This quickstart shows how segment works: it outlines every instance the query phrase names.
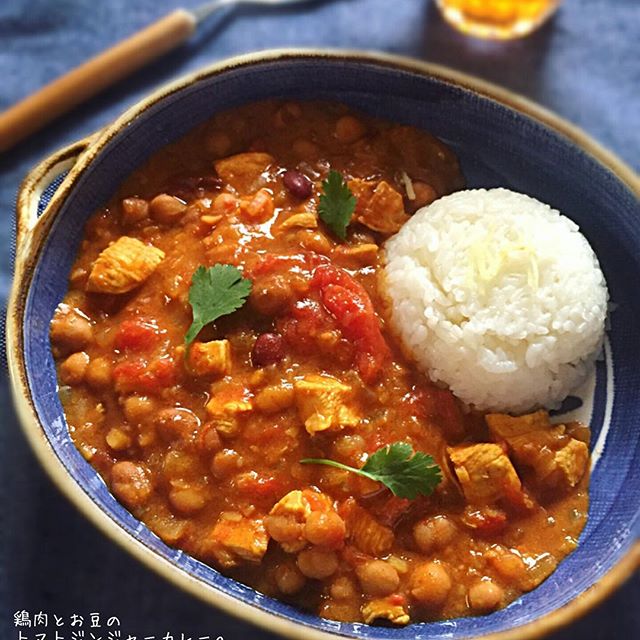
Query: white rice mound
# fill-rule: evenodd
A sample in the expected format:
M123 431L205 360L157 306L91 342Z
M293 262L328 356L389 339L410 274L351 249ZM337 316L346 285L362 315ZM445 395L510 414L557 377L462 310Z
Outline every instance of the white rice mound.
M554 408L590 374L603 341L608 299L607 287L596 256L576 224L547 205L525 195L500 188L461 191L442 198L415 213L396 235L388 240L384 249L385 265L380 283L389 307L389 320L407 352L434 381L444 383L464 402L479 409L519 413L539 407Z

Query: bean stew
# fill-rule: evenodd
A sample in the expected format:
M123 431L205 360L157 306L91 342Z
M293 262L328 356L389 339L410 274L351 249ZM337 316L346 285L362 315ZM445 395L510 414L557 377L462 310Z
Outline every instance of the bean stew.
M576 545L588 512L588 428L578 423L551 424L546 410L517 417L471 411L417 370L385 323L386 303L379 286L382 244L419 208L465 185L456 157L446 145L427 132L357 114L340 104L273 100L225 111L157 154L127 180L110 202L89 219L65 296L52 319L50 334L59 377L59 391L73 442L103 478L117 499L166 543L263 592L334 620L398 625L495 611L541 583ZM433 486L411 495L378 480L389 457L405 451L407 459L432 474ZM307 460L335 461L337 467Z

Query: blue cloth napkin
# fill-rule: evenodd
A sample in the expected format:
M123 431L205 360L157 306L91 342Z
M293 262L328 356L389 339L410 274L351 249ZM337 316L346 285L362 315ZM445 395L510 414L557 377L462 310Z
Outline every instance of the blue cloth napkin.
M640 52L640 2L636 0L567 0L555 19L531 37L511 43L483 43L458 35L442 22L430 0L338 0L309 2L297 8L227 10L204 25L191 42L85 104L0 158L0 273L0 295L4 302L11 282L10 257L13 206L19 181L34 164L57 148L95 131L158 85L223 57L252 50L286 46L316 46L373 49L415 56L473 73L526 95L576 123L636 168L640 168ZM58 630L68 640L72 637L71 615L84 615L85 639L108 637L107 619L115 615L121 622L121 637L181 639L207 637L267 639L273 637L217 612L161 580L99 534L53 487L25 443L11 406L5 372L0 372L0 639L14 640L20 628L29 640L35 639L35 629L14 626L14 612L49 613L49 638L55 638L54 614L66 624ZM84 60L176 7L176 0L105 0L96 3L83 0L3 0L0 5L0 110L5 108ZM569 628L554 635L553 640L631 638L640 636L640 580L637 576L606 603ZM100 614L102 629L90 627L90 613ZM183 6L197 6L197 1L185 0Z

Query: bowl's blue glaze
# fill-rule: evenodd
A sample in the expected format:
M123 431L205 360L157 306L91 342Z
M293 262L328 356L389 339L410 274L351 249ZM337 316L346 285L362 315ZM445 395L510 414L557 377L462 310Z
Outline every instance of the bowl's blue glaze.
M564 605L595 583L620 560L640 534L640 407L638 402L640 347L637 330L640 307L638 285L640 274L640 204L620 180L563 136L532 119L473 92L436 79L382 65L354 61L302 59L261 63L206 77L155 104L112 139L82 175L65 202L38 257L26 303L24 329L25 361L31 392L47 438L68 472L97 505L127 532L177 568L242 601L297 622L352 637L373 638L461 638L501 631L525 624ZM604 423L611 423L606 445L592 475L590 516L579 546L547 581L503 610L490 615L390 629L323 620L259 594L181 552L168 547L116 502L92 467L82 457L71 442L57 394L54 364L47 331L54 310L67 289L67 277L87 218L110 197L120 182L152 153L220 110L271 96L340 100L372 115L425 128L448 142L458 155L470 187L503 186L529 194L556 207L577 222L599 256L616 309L611 318L609 366L599 363L592 415L595 442Z

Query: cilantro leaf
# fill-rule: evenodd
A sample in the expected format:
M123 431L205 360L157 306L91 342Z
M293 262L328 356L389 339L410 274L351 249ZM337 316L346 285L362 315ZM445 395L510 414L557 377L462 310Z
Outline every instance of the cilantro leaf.
M431 456L422 452L415 452L410 444L403 442L397 442L381 448L369 457L363 467L359 469L328 459L304 459L299 462L303 464L322 464L343 469L382 483L395 495L402 498L414 499L419 495L430 496L442 479L442 471Z
M243 278L242 274L236 267L226 264L217 264L209 268L201 266L194 272L189 293L189 302L192 308L193 320L185 336L185 341L188 345L195 339L202 328L206 325L225 315L232 313L243 306L252 288L252 284L250 280Z
M338 172L334 170L330 170L328 177L322 182L323 193L320 197L318 209L319 216L331 229L340 239L344 240L346 236L346 229L355 210L357 200L347 185L342 175Z

